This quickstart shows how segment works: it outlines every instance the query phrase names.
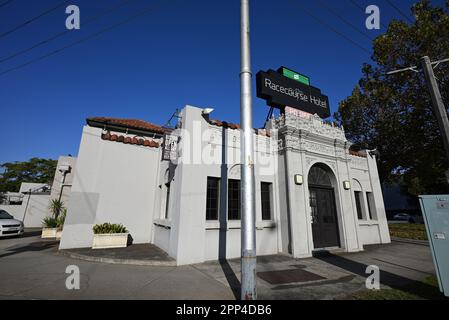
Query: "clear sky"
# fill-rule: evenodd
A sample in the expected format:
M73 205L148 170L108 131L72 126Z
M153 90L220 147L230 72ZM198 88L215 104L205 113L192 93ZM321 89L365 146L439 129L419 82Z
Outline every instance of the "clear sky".
M240 65L239 0L73 0L12 33L0 36L0 60L65 30L65 8L69 3L78 5L81 12L81 30L73 30L58 38L12 59L0 63L0 163L11 161L23 161L33 157L56 158L60 155L77 155L82 130L86 117L99 116L143 119L157 124L164 124L176 109L188 105L216 108L211 117L232 122L239 122L239 71ZM386 30L370 31L365 28L366 15L353 2L363 7L373 3L380 7L382 24L387 25L392 18L405 19L385 0L252 0L251 5L252 66L254 74L259 70L276 69L282 65L310 76L312 84L329 96L332 113L336 110L340 101L350 94L361 75L361 64L370 61L370 54L337 34L313 18L311 14L371 52L371 38ZM0 35L58 5L63 0L0 0ZM12 72L3 72L68 45L135 15L149 7L153 10L109 31ZM262 127L268 111L264 101L255 97L255 85L254 81L254 127ZM83 25L99 13L122 2L127 4L95 21ZM413 0L391 0L412 19L409 8ZM329 8L358 28L359 33L330 12ZM442 5L445 0L434 0L433 3Z

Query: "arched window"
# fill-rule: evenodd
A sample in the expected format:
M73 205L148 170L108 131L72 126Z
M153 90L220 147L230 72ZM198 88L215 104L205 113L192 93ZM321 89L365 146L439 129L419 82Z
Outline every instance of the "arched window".
M314 165L310 170L309 172L308 179L308 184L311 185L324 186L328 187L332 187L331 178L330 180L329 174L325 169L318 165Z

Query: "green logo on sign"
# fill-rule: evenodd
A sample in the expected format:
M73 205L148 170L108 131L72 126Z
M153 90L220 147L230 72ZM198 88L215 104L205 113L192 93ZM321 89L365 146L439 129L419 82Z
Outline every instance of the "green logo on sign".
M282 70L282 74L287 77L294 80L304 84L306 85L310 85L310 80L309 78L305 76L283 67Z

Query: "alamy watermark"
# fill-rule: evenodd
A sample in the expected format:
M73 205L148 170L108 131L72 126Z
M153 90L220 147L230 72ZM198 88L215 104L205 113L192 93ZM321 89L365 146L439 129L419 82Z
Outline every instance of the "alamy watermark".
M72 30L74 29L79 30L80 28L80 10L78 6L76 5L70 5L66 7L66 14L70 15L66 18L65 25L68 30Z
M366 278L365 284L367 289L374 290L379 290L380 288L380 270L378 266L374 265L369 265L366 269L365 273L370 275Z
M74 265L70 265L66 267L65 273L70 275L66 278L65 285L67 289L68 290L79 290L80 288L80 270L78 266Z
M370 5L366 7L365 13L369 15L366 19L365 21L365 25L368 30L379 30L380 28L380 10L378 6L376 5Z

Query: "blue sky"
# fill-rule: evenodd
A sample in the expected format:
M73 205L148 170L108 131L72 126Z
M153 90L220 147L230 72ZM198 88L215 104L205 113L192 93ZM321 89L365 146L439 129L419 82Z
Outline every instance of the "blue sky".
M86 117L99 116L143 119L158 124L164 124L175 110L187 104L215 108L212 118L239 123L239 75L240 61L239 16L240 0L217 1L213 0L135 0L99 20L84 26L82 22L124 0L74 0L67 3L79 5L81 13L81 28L16 58L0 63L0 73L60 48L119 22L153 5L155 10L130 22L40 61L0 76L0 163L11 161L23 161L33 157L56 158L60 155L77 155L82 129ZM360 77L362 64L369 61L369 54L330 30L302 11L300 6L371 52L370 40L349 27L323 7L319 1L303 0L258 0L251 2L252 69L254 73L283 65L309 76L312 84L329 96L332 112L336 110L340 101L349 95ZM51 13L0 39L0 60L5 57L65 30L65 5ZM0 7L0 34L59 4L62 0L16 0ZM382 31L369 31L364 27L366 15L349 0L321 0L372 39ZM385 0L354 0L362 6L373 4L380 6L382 23L386 26L392 18L403 19ZM264 101L255 97L254 82L254 127L261 127L268 111ZM406 0L392 1L406 14L414 1ZM442 5L445 0L434 0L434 4Z

